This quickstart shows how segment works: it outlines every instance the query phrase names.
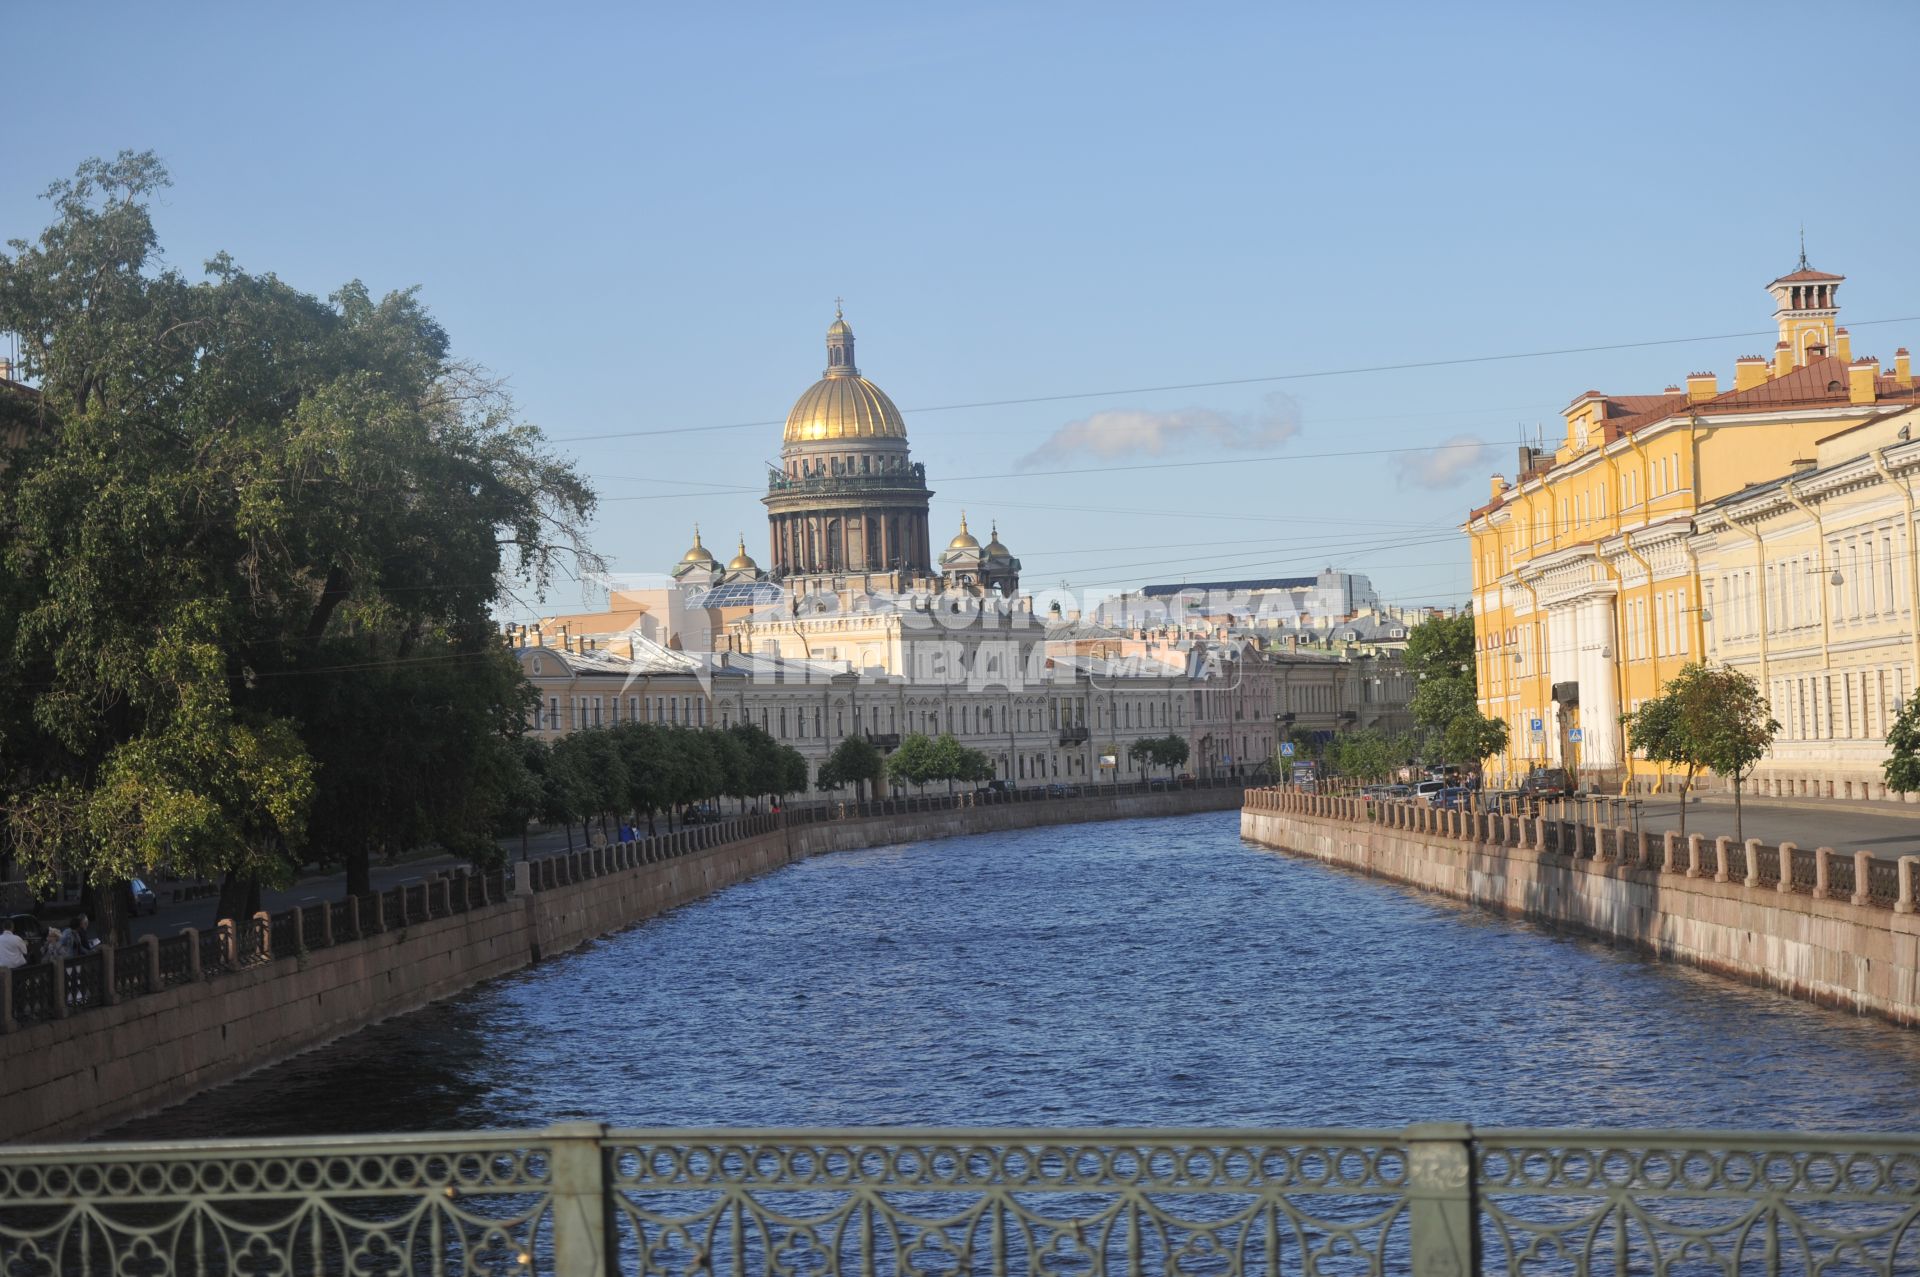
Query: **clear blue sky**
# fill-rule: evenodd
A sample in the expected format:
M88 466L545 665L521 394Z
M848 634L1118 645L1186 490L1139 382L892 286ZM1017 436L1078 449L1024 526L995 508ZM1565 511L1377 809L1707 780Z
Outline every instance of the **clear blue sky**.
M1465 547L1451 529L1511 459L1516 436L1587 388L1646 392L1773 345L1760 337L1475 365L939 412L938 405L1769 329L1768 279L1793 267L1802 220L1814 265L1850 277L1841 296L1857 354L1920 345L1920 322L1864 327L1862 321L1920 314L1910 82L1920 9L1861 3L1835 15L1796 5L1386 6L855 5L14 5L4 11L12 123L0 148L0 228L14 238L45 224L37 192L88 155L152 147L173 170L157 219L169 260L190 270L218 249L321 294L356 276L378 291L418 284L462 353L509 377L523 412L557 438L779 419L819 371L834 296L845 295L863 370L898 401L936 489L935 528L997 516L1032 585L1096 586L1351 567L1406 601L1459 601L1467 586ZM763 560L762 461L778 454L777 427L567 442L604 497L595 542L620 570L658 571L680 555L698 518L718 551L740 530ZM1493 451L1311 457L1486 439ZM1075 475L1031 471L1144 464L1153 468ZM1162 460L1232 461L1167 470Z

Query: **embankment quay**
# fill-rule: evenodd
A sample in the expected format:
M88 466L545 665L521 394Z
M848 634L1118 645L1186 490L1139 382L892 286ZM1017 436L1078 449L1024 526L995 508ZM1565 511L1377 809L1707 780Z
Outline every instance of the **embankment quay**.
M779 815L748 816L651 838L532 860L486 875L458 874L369 896L339 900L100 950L65 962L0 970L0 1139L58 1138L85 1134L400 1012L410 1010L795 861L830 851L996 830L1229 809L1241 802L1238 785L1177 789L1118 786L1067 798L946 796L810 806Z
M1497 912L1578 932L1684 964L1908 1026L1920 1024L1920 918L1915 912L1920 856L1878 857L1869 852L1691 834L1514 814L1436 810L1416 805L1272 789L1249 791L1241 832L1255 842L1412 886Z
M182 1271L227 1271L244 1247L277 1272L744 1273L1389 1273L1779 1271L1915 1272L1920 1152L1910 1138L1788 1133L1920 1126L1920 1034L1541 928L1245 842L1235 812L1002 831L811 857L128 1123L108 1138L172 1143L11 1149L0 1157L0 1246L78 1249L76 1220L92 1226L93 1256L118 1258L145 1241Z

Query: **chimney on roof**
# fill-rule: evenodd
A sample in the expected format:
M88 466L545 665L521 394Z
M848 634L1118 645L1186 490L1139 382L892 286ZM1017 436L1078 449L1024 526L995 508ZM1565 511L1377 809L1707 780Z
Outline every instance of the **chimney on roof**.
M1835 355L1842 360L1851 360L1850 334L1845 327L1839 327L1834 330Z
M1693 372L1688 375L1686 392L1689 403L1698 403L1715 397L1718 393L1717 375L1710 372Z
M1913 380L1910 355L1906 347L1896 349L1894 364L1894 376L1898 384L1904 388L1912 388Z
M533 645L537 647L544 646L544 639L541 627L537 623L531 627L531 634Z
M1777 378L1786 375L1792 371L1794 366L1792 348L1789 343L1783 340L1777 343L1774 356L1773 376Z
M1850 403L1855 405L1872 404L1876 399L1876 382L1879 372L1879 363L1877 358L1868 357L1853 361L1848 368L1849 375L1848 386Z
M1741 356L1735 363L1734 386L1735 391L1743 391L1764 384L1768 375L1768 363L1762 356Z

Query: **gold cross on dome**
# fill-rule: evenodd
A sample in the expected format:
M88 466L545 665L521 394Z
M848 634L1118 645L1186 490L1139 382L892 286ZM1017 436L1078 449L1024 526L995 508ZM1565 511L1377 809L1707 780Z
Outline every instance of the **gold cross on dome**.
M843 298L836 296L835 300L836 310L836 319L843 318L842 305L843 307Z

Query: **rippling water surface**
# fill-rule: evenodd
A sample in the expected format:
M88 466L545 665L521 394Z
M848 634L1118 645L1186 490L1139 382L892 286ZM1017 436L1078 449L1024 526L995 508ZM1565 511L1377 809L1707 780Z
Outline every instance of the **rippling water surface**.
M140 1138L520 1126L580 1118L630 1125L1385 1125L1444 1118L1488 1124L1920 1129L1920 1035L1506 921L1240 841L1236 812L956 838L813 859L218 1089L115 1132Z

